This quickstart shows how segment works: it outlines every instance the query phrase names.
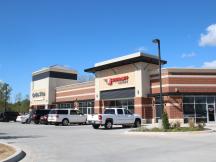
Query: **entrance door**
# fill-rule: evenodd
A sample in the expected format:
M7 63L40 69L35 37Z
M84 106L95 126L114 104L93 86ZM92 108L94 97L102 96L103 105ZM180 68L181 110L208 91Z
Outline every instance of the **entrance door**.
M208 118L209 122L211 122L215 121L215 108L214 104L209 104L207 105L208 113Z

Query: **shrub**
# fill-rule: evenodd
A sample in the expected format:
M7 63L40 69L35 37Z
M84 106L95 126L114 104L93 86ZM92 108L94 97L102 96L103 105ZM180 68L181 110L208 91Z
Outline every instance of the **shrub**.
M163 129L169 129L170 127L169 120L168 119L168 115L164 110L162 117L162 123Z
M176 122L173 122L171 127L174 128L180 128L181 127L181 123L178 121L174 121Z
M188 123L190 128L195 128L195 125L194 118L190 118Z
M199 123L198 122L197 127L200 129L204 129L204 128L206 124L203 122Z

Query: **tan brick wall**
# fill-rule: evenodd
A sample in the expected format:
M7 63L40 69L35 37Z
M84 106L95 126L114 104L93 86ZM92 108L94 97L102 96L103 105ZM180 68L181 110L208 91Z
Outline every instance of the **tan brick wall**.
M134 99L135 113L140 115L143 117L141 118L148 119L152 119L153 115L152 103L152 99L150 98L141 97L137 97Z
M97 114L102 113L102 100L95 100L94 107L94 112Z
M165 110L168 114L169 119L179 119L183 118L183 113L182 98L181 96L167 96L169 97L164 97L164 108Z

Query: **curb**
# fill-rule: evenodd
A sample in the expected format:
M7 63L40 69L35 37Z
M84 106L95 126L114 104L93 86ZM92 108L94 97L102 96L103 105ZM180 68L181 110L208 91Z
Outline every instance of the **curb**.
M0 162L17 162L24 158L26 155L27 154L18 147L13 145L7 144L9 143L0 142L2 144L6 145L15 149L16 150L15 154L14 154L10 156L5 159L1 160Z
M196 135L200 134L211 133L215 133L216 131L214 130L197 131L179 132L135 132L128 130L130 131L125 131L124 134L129 135L156 135L160 136L169 135L193 135L197 134Z

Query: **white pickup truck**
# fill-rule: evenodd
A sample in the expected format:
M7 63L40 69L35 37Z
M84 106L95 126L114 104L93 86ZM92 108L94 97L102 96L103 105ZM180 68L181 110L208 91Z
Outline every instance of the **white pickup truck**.
M141 116L137 115L138 114L133 114L128 110L124 108L106 108L104 112L104 114L94 114L90 117L88 119L88 123L91 123L94 129L98 129L101 126L105 126L106 129L111 129L113 125L122 125L123 127L130 126L138 127L141 126Z

